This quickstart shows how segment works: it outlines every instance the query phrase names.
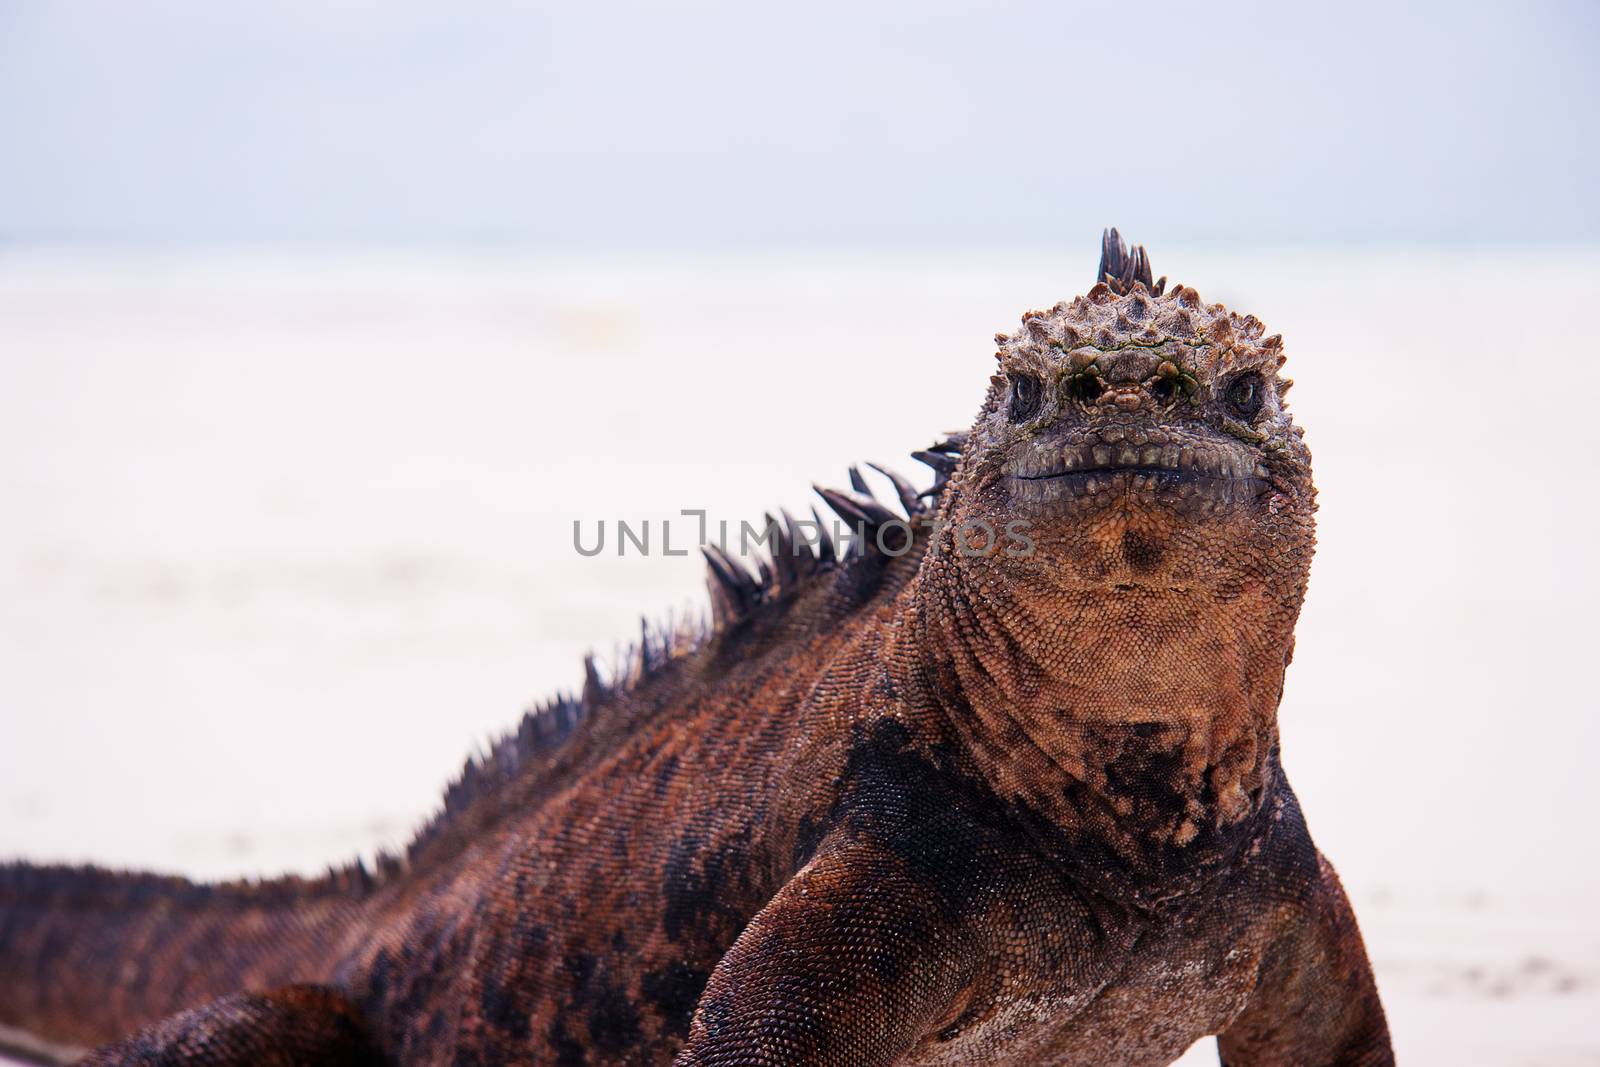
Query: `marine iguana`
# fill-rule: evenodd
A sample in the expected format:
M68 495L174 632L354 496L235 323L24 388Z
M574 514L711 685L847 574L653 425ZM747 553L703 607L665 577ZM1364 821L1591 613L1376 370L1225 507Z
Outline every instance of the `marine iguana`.
M0 869L0 1024L61 1046L95 1046L87 1064L495 1063L736 1065L1161 1064L1214 1033L1225 1064L1391 1064L1385 1018L1353 914L1334 871L1315 849L1279 760L1276 714L1312 556L1314 496L1308 451L1285 406L1282 342L1258 322L1152 278L1147 254L1106 232L1096 285L998 337L997 365L973 427L917 455L936 471L931 492L888 474L904 515L873 495L860 473L822 498L861 533L849 553L783 515L756 573L709 546L712 622L707 633L646 631L626 675L604 684L590 660L582 695L556 699L464 771L405 855L312 878L218 885L96 869L13 865Z

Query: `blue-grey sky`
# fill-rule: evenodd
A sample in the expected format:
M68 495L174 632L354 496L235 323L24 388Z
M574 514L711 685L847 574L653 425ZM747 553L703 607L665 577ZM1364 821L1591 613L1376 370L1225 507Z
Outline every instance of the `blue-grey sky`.
M1061 4L617 4L496 5L465 3L0 0L0 239L181 243L292 241L628 246L823 245L1046 245L1111 222L1140 237L1204 240L1594 241L1600 238L1598 5L1572 2Z

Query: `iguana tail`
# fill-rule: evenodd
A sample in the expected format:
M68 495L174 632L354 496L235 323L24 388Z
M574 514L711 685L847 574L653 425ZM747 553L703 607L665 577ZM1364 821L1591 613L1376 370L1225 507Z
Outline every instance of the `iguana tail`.
M36 1055L56 1048L90 1047L121 1037L137 1027L211 999L241 990L273 988L291 982L332 982L337 965L361 940L371 881L359 866L316 880L291 878L259 883L200 884L176 877L114 872L102 869L0 864L0 1041Z

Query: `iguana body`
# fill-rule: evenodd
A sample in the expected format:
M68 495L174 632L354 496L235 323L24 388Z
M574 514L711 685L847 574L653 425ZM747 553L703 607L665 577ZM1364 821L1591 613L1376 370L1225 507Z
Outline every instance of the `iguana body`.
M1162 1064L1212 1033L1229 1065L1392 1063L1384 1019L1354 919L1336 877L1314 848L1278 762L1276 713L1314 543L1309 455L1284 408L1279 339L1185 288L1152 284L1142 249L1129 257L1111 232L1096 288L1000 337L999 366L973 430L924 454L940 473L931 505L897 484L917 532L908 549L889 509L859 491L823 494L876 545L846 558L804 548L781 522L759 580L712 550L714 631L702 640L646 635L631 677L544 709L466 774L404 860L314 880L220 887L90 870L0 867L0 1023L59 1043L92 1046L147 1028L94 1054L92 1063L328 1062L610 1064Z

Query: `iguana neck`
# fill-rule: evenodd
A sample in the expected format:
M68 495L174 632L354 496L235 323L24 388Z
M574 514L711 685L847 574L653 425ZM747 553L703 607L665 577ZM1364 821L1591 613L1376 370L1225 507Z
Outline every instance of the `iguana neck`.
M1224 597L1206 589L1102 584L1059 587L1048 596L1022 597L995 582L971 583L959 567L924 568L910 594L901 639L915 646L908 655L884 657L887 663L916 662L915 676L895 680L937 711L978 773L1002 800L1021 805L1081 850L1087 845L1105 852L1105 860L1143 875L1216 865L1243 846L1269 797L1275 776L1278 708L1295 613L1264 590Z

